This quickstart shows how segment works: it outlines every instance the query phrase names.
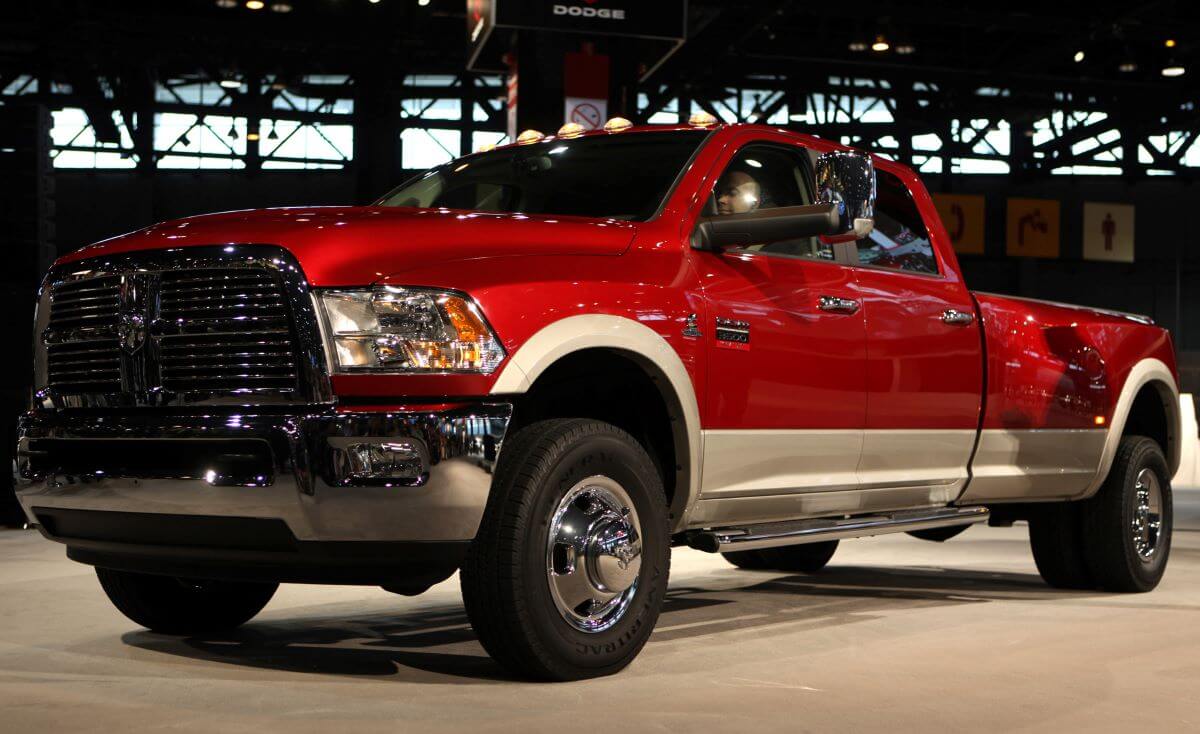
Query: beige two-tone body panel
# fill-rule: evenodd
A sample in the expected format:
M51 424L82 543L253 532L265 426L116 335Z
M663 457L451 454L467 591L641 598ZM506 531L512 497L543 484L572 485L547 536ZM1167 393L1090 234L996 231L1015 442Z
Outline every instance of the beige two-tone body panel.
M1161 398L1168 425L1164 451L1173 475L1179 464L1180 409L1178 388L1171 370L1159 359L1145 358L1136 363L1125 380L1106 429L985 429L980 434L979 445L971 464L971 480L957 504L972 504L1083 499L1094 495L1107 477L1135 400L1144 389L1151 388Z
M1091 430L1030 429L1016 430L702 430L698 400L686 367L669 343L653 330L631 319L605 315L586 315L566 318L540 330L514 353L493 387L492 394L518 394L527 391L541 374L563 356L587 348L611 348L637 355L662 376L674 399L670 401L680 420L680 447L688 459L681 463L681 488L687 489L676 516L675 530L741 523L943 506L1080 498L1093 494L1106 477L1136 394L1148 384L1158 388L1169 406L1173 441L1179 434L1178 392L1171 372L1159 359L1142 359L1128 375L1108 428ZM1167 446L1168 459L1173 469L1179 464L1178 446Z

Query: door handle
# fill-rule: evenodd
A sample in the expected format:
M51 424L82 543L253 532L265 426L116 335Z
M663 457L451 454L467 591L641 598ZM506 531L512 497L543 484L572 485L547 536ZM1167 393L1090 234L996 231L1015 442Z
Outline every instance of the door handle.
M847 314L854 314L860 309L860 302L856 300L832 296L820 296L818 300L818 308L823 311L834 313Z
M941 318L942 322L950 325L963 326L971 324L974 320L974 316L971 312L966 312L955 309L947 309L942 313Z

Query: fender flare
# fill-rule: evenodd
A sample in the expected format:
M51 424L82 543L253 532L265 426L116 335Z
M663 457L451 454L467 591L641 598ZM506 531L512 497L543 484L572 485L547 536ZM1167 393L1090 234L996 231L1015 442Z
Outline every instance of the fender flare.
M680 464L686 468L685 481L678 484L672 509L676 511L673 530L685 527L687 516L699 495L703 439L697 395L689 374L677 352L661 335L638 321L622 316L593 314L570 316L547 325L528 338L509 358L491 388L492 395L525 393L548 368L567 355L581 350L599 348L620 351L646 364L664 379L673 395L663 394L671 413L677 411L683 424L687 461Z
M1126 379L1118 398L1100 459L1096 476L1079 499L1090 498L1097 492L1108 476L1130 412L1136 396L1146 385L1152 385L1160 391L1167 414L1168 424L1168 446L1164 446L1169 469L1172 476L1178 471L1181 455L1181 418L1178 388L1174 376L1165 363L1155 358L1144 358L1135 364Z

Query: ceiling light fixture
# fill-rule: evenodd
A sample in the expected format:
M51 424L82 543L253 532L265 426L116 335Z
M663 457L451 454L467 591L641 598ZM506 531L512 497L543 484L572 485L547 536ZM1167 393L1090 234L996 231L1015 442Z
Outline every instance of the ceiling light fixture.
M1183 65L1171 60L1165 65L1161 71L1161 76L1171 78L1183 76L1187 71Z
M1176 39L1166 39L1164 43L1166 48L1175 48L1177 44Z
M265 4L263 0L246 0L245 6L247 9L256 11L264 8Z
M884 52L888 51L890 47L889 43L882 34L878 34L871 46L871 49L876 52Z
M896 46L895 50L897 54L904 55L912 55L916 50L914 45L907 43L903 43Z
M257 132L248 132L246 136L248 141L258 141L260 138L260 134Z
M290 3L284 2L273 2L270 6L270 10L277 13L287 13L292 11L293 7Z
M237 0L216 0L217 7L228 9L229 8L233 8L237 6Z
M1133 72L1137 70L1137 64L1131 61L1127 61L1122 63L1118 66L1118 70L1123 73L1129 73Z
M224 78L218 82L222 88L231 89L239 89L241 86L241 81L235 78L229 77L231 78Z
M267 137L268 140L277 140L279 136L276 130L276 122L273 120L271 124L271 127Z
M855 41L850 43L848 47L850 51L857 52L861 52L866 51L868 47L866 43L861 41Z
M227 135L230 139L235 140L239 139L239 134L235 123L231 123L231 126Z
M1075 52L1073 59L1074 59L1075 63L1079 63L1085 60L1085 52L1081 50Z
M431 0L418 0L418 5L421 6L427 6L430 4Z

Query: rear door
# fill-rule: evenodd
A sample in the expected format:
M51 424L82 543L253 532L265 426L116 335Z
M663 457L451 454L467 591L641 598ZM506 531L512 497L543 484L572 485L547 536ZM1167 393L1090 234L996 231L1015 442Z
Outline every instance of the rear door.
M867 335L867 407L863 449L858 475L864 488L928 486L931 505L952 501L965 483L969 460L979 423L983 382L981 339L973 300L962 280L945 232L935 215L924 219L914 194L924 200L926 211L933 211L928 195L914 175L881 162L877 169L878 194L875 231L857 243L854 288L863 305Z

